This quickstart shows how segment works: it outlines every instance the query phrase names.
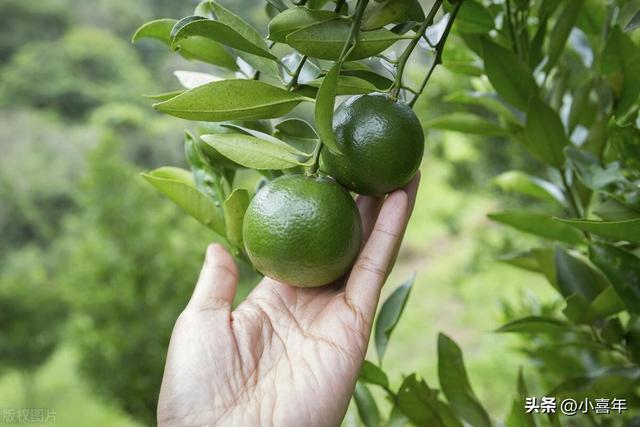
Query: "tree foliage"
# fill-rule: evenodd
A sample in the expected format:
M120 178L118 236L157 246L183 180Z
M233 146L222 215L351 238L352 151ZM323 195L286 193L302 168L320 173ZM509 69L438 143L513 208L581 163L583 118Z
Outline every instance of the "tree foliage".
M192 288L183 284L195 282L200 257L211 237L195 232L192 221L179 216L175 209L161 202L156 195L148 190L134 168L122 161L116 140L106 139L90 157L88 176L83 180L78 213L68 218L65 233L53 249L58 266L56 280L63 285L64 297L80 317L73 323L74 338L80 349L82 370L100 393L144 422L153 423L165 352L175 319L186 302ZM150 208L154 215L147 214Z
M36 2L16 0L4 0L0 5L0 63L7 61L14 53L26 43L38 41L47 41L56 39L64 33L70 24L70 14L63 1L55 0L44 2Z
M95 108L109 101L139 101L139 94L148 92L151 87L147 72L141 65L134 51L125 42L98 29L75 29L58 40L34 42L19 50L0 71L2 78L0 89L0 103L6 106L27 106L39 109L45 108L55 110L66 118L77 119L85 117Z
M582 396L586 389L615 394L637 406L637 374L620 379L619 369L637 370L636 329L640 293L636 277L640 260L638 253L638 147L640 50L637 33L638 2L573 0L435 2L426 14L417 2L338 1L334 11L312 2L269 2L271 20L267 41L251 25L215 1L202 1L192 15L180 20L161 19L144 24L132 39L155 38L186 58L208 63L229 70L199 77L199 82L176 92L158 95L154 109L192 121L277 120L276 129L299 103L314 102L314 125L306 124L312 149L304 151L294 142L300 134L262 132L228 123L208 133L187 137L185 144L192 177L187 170L159 169L147 175L155 187L220 235L240 257L244 248L229 239L223 227L204 215L200 198L209 198L221 211L234 186L234 168L201 155L202 142L238 165L264 171L267 179L290 170L317 172L317 146L340 154L331 128L337 95L381 92L414 106L438 63L469 80L473 89L448 98L457 114L436 118L425 125L430 129L465 132L517 144L526 157L519 170L507 171L495 180L502 190L538 200L536 209L495 212L489 218L540 239L540 247L504 256L503 261L544 275L562 298L563 312L529 313L502 326L497 331L535 336L524 349L535 361L546 347L558 350L540 359L556 377L544 376L545 396ZM385 417L391 425L489 425L493 422L472 390L458 345L442 334L438 341L440 392L415 375L407 376L395 392L380 365L391 333L408 295L409 284L400 288L381 308L375 333L379 365L367 361L354 398L364 425L379 425ZM423 79L416 88L403 78L404 68L417 45L431 58ZM522 375L509 423L515 425L535 423L520 406L527 386ZM388 417L381 415L365 382L381 387L394 405ZM389 57L387 50L405 38L408 42L397 56ZM444 44L452 30L457 43L444 50ZM551 426L560 422L551 416Z

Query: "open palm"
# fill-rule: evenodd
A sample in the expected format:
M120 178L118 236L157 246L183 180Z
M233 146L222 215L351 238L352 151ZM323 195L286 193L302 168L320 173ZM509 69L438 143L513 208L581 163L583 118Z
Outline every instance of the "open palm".
M347 278L333 285L319 288L296 288L265 278L235 310L231 311L231 303L235 294L238 272L233 260L221 246L213 245L209 247L203 269L191 300L175 325L169 349L158 407L158 425L204 426L219 425L335 426L339 424L345 414L366 351L381 288L393 264L415 200L419 177L416 177L408 186L389 195L386 200L362 197L357 200L362 218L367 243Z

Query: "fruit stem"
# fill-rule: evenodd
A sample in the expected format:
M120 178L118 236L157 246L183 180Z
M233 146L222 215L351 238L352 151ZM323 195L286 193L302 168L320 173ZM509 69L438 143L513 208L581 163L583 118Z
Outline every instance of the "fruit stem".
M411 40L407 47L402 54L398 61L396 75L396 77L392 91L391 90L392 97L397 98L402 85L402 79L407 62L413 51L417 45L421 37L423 37L428 27L433 24L433 20L444 0L436 0L433 5L428 15L420 26L415 35Z
M319 167L320 156L322 149L325 145L323 143L319 142L313 154L313 163L309 170L307 171L306 175L310 176L313 175L317 174Z
M356 11L354 13L354 17L350 32L347 40L344 46L338 61L342 66L346 59L356 45L358 33L360 30L361 23L364 12L369 0L359 0L356 7Z
M437 65L442 64L442 56L445 44L448 37L454 21L463 2L458 2L455 6L448 21L444 31L440 39L436 45L435 48L436 53L431 65L417 92L408 105L413 108L417 100L424 90Z

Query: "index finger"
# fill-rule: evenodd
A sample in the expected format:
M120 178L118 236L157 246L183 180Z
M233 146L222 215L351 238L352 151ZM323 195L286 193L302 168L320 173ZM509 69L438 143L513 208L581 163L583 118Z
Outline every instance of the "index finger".
M370 238L355 263L346 285L345 298L352 307L362 314L367 321L371 322L375 313L381 289L391 268L405 228L408 221L415 197L415 191L408 191L404 188L391 193L384 202Z

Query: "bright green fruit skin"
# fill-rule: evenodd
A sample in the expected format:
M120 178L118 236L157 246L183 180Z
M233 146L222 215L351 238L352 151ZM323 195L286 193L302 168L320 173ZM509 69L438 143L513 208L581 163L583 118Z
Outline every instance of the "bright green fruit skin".
M302 287L316 287L331 283L342 276L351 266L362 244L362 225L358 210L350 194L332 179L325 177L309 177L302 175L285 175L274 180L261 189L252 200L245 215L243 226L243 235L246 251L257 270L271 278L290 285Z
M375 94L351 97L339 106L334 115L333 128L339 150L343 154L335 154L326 149L321 152L322 169L332 176L346 188L357 193L372 196L382 196L407 184L416 173L420 165L424 151L424 135L420 122L415 114L406 104L394 101L383 95Z

